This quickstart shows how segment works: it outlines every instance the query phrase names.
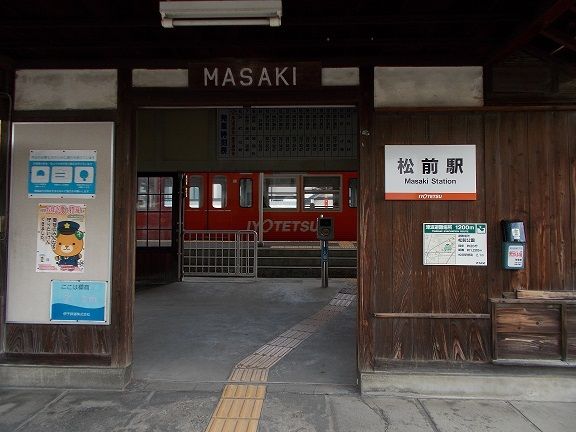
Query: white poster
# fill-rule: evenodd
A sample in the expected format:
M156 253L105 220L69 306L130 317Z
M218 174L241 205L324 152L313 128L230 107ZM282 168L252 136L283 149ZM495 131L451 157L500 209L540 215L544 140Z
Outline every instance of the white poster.
M476 200L476 145L385 145L385 199L390 200Z
M36 272L77 273L83 273L85 262L84 256L86 228L86 204L68 204L58 203L56 204L38 204L37 248L36 257Z

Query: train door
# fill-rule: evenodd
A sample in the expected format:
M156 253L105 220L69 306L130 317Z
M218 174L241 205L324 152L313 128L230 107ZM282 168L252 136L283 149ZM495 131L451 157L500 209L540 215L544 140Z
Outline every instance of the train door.
M258 173L187 173L185 175L184 226L185 230L239 230L254 229L259 214L258 203Z

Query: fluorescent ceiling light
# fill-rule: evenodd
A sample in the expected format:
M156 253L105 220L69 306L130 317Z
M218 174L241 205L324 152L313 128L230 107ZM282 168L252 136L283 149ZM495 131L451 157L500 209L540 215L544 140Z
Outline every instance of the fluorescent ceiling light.
M160 11L163 27L170 28L181 26L211 26L234 25L263 25L277 27L281 25L282 5L282 0L211 0L206 1L160 1Z

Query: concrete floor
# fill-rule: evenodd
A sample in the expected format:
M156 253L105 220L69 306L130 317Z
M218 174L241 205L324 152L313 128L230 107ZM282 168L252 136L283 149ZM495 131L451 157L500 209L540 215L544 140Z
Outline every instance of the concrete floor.
M205 431L222 393L224 382L237 362L282 332L321 309L347 281L332 281L330 288L323 290L313 280L210 281L203 280L141 289L137 292L135 351L135 381L124 391L0 388L0 432L32 432L36 431L85 432ZM271 368L258 431L263 432L467 432L566 432L576 430L576 403L502 400L459 399L360 395L355 384L355 307L348 307Z
M576 427L576 403L550 403L483 400L462 400L399 398L376 396L361 396L356 393L317 394L279 390L272 387L267 393L258 432L370 432L375 431L404 432L573 432ZM137 390L115 391L0 389L0 432L38 432L42 431L75 432L137 432L204 431L220 396L220 390L168 391L143 391Z
M167 385L171 381L178 382L178 388L186 388L185 384L224 382L237 362L300 321L314 314L329 302L340 289L351 284L349 280L331 280L328 288L321 288L319 279L278 279L236 280L198 278L194 280L162 286L152 286L137 290L135 316L134 378L147 384ZM318 332L286 357L270 371L269 382L293 383L321 383L356 385L356 308L350 305L346 311L333 319Z

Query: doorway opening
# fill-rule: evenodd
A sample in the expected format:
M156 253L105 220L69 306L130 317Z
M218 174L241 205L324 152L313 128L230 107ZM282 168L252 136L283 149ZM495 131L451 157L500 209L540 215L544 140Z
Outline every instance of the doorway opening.
M139 154L137 217L137 289L136 293L134 373L137 380L186 383L227 382L234 370L253 367L266 370L268 382L321 383L343 385L356 385L356 346L355 275L358 189L356 132L357 128L356 109L347 107L247 109L142 109L137 112L137 139ZM347 258L339 255L341 248L353 251L353 274L344 274L335 269L327 289L321 289L320 274L314 275L314 265L320 268L320 258L306 255L320 249L316 236L316 220L320 215L333 217L337 241L331 244L334 262L344 262ZM290 260L287 255L260 257L266 249L276 251L292 250L304 276L292 270L280 276L260 271ZM237 246L233 238L223 234L245 232L254 235ZM197 252L190 252L200 245L208 249L208 256L200 259ZM294 136L283 129L294 122ZM252 260L254 267L244 271L244 263ZM253 244L258 258L249 251ZM227 269L226 278L218 269Z

